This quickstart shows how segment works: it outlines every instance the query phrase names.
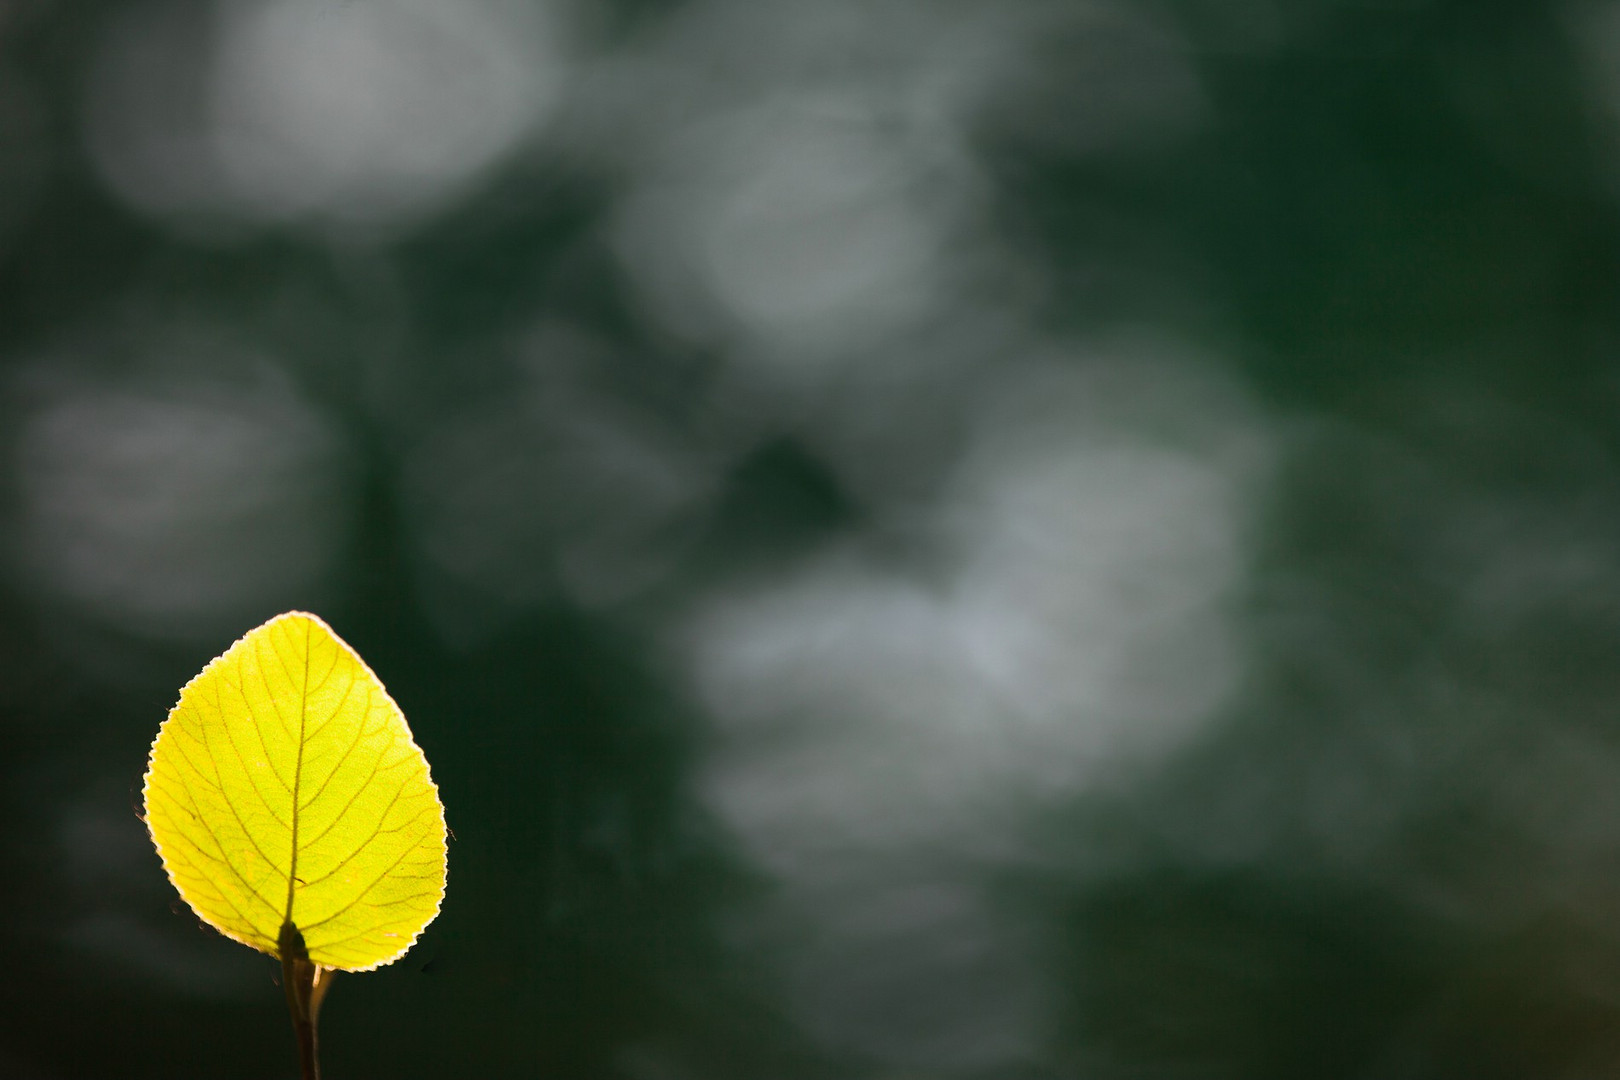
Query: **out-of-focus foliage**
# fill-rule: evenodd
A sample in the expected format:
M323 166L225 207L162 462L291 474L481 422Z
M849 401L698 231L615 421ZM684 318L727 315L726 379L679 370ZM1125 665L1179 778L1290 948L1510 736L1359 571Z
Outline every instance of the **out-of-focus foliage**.
M202 938L150 873L133 768L173 690L239 628L293 607L324 611L382 672L455 801L457 888L410 956L329 1009L331 1074L623 1077L1593 1077L1620 1064L1620 799L1620 5L1586 2L751 0L151 0L63 5L17 0L0 10L0 751L12 886L0 892L0 1073L30 1076L275 1076L286 1033L262 997L269 966ZM386 1016L397 1040L344 1042Z

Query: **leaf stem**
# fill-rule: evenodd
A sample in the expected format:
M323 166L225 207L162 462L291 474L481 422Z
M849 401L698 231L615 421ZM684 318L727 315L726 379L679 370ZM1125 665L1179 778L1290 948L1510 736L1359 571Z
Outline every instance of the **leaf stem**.
M289 921L282 926L278 943L283 973L283 984L299 1049L302 1080L320 1080L318 1053L318 1012L335 972L310 960L300 931Z

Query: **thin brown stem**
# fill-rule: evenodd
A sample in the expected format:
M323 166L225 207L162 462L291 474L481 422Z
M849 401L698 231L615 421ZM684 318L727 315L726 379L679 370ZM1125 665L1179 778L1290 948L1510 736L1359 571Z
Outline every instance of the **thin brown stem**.
M278 944L283 968L283 984L299 1049L302 1080L319 1080L318 1039L318 1012L335 972L310 960L301 933L291 922L283 924Z

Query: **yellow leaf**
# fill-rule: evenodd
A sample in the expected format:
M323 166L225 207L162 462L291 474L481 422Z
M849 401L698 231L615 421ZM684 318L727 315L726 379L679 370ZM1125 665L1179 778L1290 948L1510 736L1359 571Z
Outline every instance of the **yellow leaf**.
M365 971L397 960L438 912L444 891L446 854L444 813L426 762L400 710L364 661L317 616L290 611L249 632L187 684L154 741L144 789L147 822L164 867L181 895L201 918L227 936L279 958L284 926L295 928L313 964L342 970Z

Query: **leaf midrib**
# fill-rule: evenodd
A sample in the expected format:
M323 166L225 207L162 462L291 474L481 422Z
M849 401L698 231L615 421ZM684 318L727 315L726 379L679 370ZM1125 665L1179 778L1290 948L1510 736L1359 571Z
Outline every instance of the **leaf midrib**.
M292 925L296 877L299 849L298 836L300 813L300 797L302 762L305 743L305 732L308 710L308 683L311 645L310 640L312 623L303 619L305 630L302 682L299 697L300 712L296 745L294 778L291 795L290 831L291 847L284 918L284 925Z

